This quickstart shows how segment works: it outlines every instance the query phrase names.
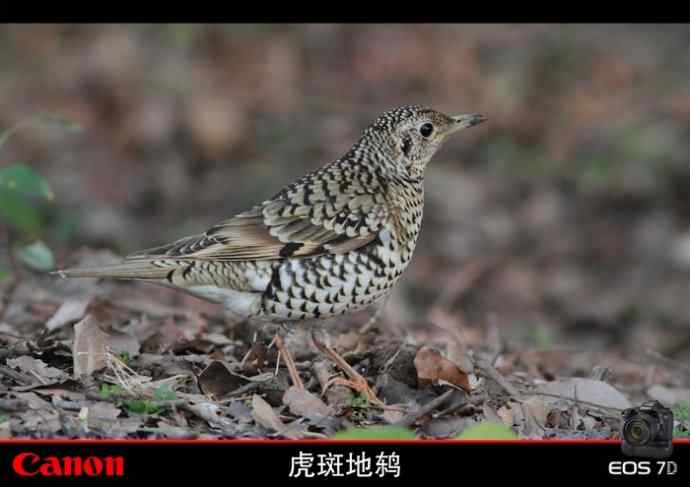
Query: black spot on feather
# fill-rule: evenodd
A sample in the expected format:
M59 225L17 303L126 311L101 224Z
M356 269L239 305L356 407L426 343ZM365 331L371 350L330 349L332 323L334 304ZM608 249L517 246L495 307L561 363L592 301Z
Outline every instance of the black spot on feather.
M183 279L185 279L194 267L195 263L193 260L183 271L182 275Z
M290 257L305 244L301 243L289 242L291 243L286 244L280 251L279 255L283 258L288 258Z

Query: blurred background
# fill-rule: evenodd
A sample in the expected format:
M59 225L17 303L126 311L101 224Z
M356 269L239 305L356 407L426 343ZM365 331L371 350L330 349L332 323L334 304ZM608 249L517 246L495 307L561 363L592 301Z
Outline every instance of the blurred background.
M485 340L495 332L514 343L543 348L563 346L637 354L650 349L678 360L690 359L690 28L686 25L371 25L28 25L0 27L0 131L44 114L65 120L66 131L52 124L30 124L14 132L0 150L0 165L21 162L43 174L56 197L42 209L42 236L62 264L81 248L109 249L122 254L197 232L276 193L285 183L342 155L381 112L403 104L423 104L447 113L482 112L490 122L465 132L442 148L427 172L425 222L414 260L388 307L386 320L400 329L423 329L436 322L462 323L469 342Z

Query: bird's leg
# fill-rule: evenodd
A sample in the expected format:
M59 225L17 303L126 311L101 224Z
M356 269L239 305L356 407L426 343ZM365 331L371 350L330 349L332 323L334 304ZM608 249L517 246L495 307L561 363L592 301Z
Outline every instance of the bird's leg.
M361 326L358 332L361 334L365 334L369 332L379 321L383 314L390 295L386 295L383 299L374 304L375 310L373 314L365 324Z
M276 366L276 374L277 376L278 367L281 356L283 357L291 379L295 387L300 389L304 389L304 385L299 375L294 359L285 344L280 332L277 332L272 342L273 343L274 341L279 351Z
M356 391L365 397L371 403L382 408L386 408L385 404L378 398L368 384L367 380L346 362L345 359L329 346L317 340L312 332L312 340L319 351L325 355L332 361L347 375L349 379L337 378L331 379L323 389L327 389L330 385L337 384L346 386Z

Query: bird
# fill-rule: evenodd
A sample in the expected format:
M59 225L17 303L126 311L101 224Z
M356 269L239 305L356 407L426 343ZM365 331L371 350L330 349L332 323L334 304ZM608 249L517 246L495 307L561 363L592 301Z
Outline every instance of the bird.
M451 116L421 105L404 105L383 113L368 127L345 155L283 187L277 194L247 210L214 225L203 233L183 238L168 244L134 253L114 264L88 268L69 268L55 272L63 278L107 278L143 280L177 288L204 299L222 304L228 313L242 319L256 318L276 323L328 318L364 309L383 300L398 282L411 260L421 228L424 206L424 177L428 162L451 135L484 122L487 117L476 113Z

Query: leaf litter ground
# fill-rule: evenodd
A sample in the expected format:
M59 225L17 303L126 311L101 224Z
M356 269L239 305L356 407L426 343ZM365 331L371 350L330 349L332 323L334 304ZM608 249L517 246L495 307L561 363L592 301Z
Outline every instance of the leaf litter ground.
M429 314L432 325L403 333L384 314L376 327L363 327L367 314L323 322L268 329L248 323L230 323L218 307L174 291L140 283L118 283L90 280L67 281L33 273L24 277L11 296L0 322L0 436L39 438L287 438L370 437L465 438L469 437L570 438L617 438L623 409L654 398L668 404L686 404L690 398L685 365L651 354L645 362L633 362L616 354L561 348L538 349L513 346L490 327L482 334L463 326L463 317L439 300ZM84 264L111 257L102 253L85 251L81 257ZM676 417L676 433L686 435L690 415ZM471 285L472 275L463 280Z

